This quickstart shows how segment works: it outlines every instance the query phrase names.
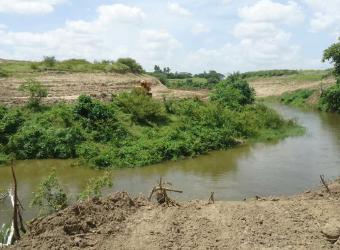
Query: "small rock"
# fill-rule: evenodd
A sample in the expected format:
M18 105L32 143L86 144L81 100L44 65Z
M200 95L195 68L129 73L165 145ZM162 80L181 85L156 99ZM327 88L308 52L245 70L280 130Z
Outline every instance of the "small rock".
M339 239L340 235L340 222L335 220L332 220L323 227L321 231L327 238L330 242L334 243Z

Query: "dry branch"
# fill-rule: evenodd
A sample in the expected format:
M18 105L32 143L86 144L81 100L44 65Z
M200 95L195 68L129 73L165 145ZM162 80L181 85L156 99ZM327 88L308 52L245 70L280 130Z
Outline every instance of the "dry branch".
M320 175L321 182L324 186L329 194L330 193L331 193L330 189L329 189L328 185L325 180L324 177L324 175Z
M211 192L211 194L208 201L208 204L214 204L215 202L214 196L214 192Z
M162 177L161 176L158 185L154 187L153 188L148 199L150 202L154 194L159 204L163 204L165 203L168 205L179 205L178 203L170 198L169 197L167 193L168 192L172 192L183 193L183 191L170 188L165 186L166 185L173 185L170 183L164 183L162 179Z

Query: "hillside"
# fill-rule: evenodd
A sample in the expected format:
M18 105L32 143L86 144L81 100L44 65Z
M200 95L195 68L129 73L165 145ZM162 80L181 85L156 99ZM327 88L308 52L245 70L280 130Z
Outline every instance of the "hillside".
M28 79L33 77L47 87L49 95L44 101L48 103L54 103L60 101L72 102L81 94L87 94L100 99L106 99L111 97L111 94L116 94L123 91L131 90L132 88L139 87L142 80L149 82L151 85L151 92L155 98L162 98L163 95L168 96L185 97L200 96L198 97L206 96L206 91L197 91L199 92L180 90L171 90L164 86L155 78L147 75L127 73L126 74L110 73L66 73L46 72L32 75L26 73L25 76L12 76L4 78L0 78L0 103L7 104L22 104L28 99L23 92L19 91L19 86Z

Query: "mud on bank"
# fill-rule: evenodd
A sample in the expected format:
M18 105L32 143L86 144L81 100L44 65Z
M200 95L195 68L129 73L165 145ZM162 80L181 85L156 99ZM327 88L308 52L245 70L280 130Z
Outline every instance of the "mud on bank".
M206 201L194 201L181 203L179 207L166 207L149 202L142 196L131 199L127 193L121 192L102 199L94 199L87 202L75 204L62 211L46 217L33 220L29 226L29 233L11 249L160 249L325 249L340 249L340 178L329 186L332 193L330 194L323 188L290 197L281 197L253 198L245 201L225 202L218 202L208 205Z

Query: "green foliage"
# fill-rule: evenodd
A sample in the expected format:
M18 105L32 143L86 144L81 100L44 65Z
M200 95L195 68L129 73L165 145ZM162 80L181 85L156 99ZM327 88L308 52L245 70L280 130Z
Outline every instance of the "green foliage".
M9 76L9 73L5 70L1 68L0 69L0 78L4 78Z
M248 104L252 104L255 100L255 93L254 89L249 86L248 82L242 79L239 74L232 74L225 80L216 85L216 87L213 91L210 97L211 100L234 109L238 108L239 106L243 106Z
M308 98L314 94L315 90L309 89L300 89L302 90L298 90L291 92L287 92L283 94L280 100L282 103L287 104L288 104L299 107L300 106L305 106L308 99Z
M130 114L133 121L139 123L143 124L158 123L163 123L167 121L167 118L165 113L164 108L160 103L156 101L146 94L144 90L138 88L131 91L131 93L123 93L119 95L115 98L115 101L120 108L126 113Z
M54 105L35 112L26 108L8 108L0 107L0 161L7 161L11 152L16 159L51 158L67 158L78 157L85 160L90 166L101 168L142 166L168 160L173 160L198 155L213 150L228 148L240 141L248 140L252 138L276 138L288 134L285 132L297 126L293 123L284 121L275 111L253 103L253 92L247 83L236 75L227 78L214 93L218 98L213 101L202 101L198 99L165 99L161 101L154 99L147 95L143 89L136 89L129 93L122 93L112 99L112 103L105 103L87 96L80 96L75 104L64 104Z
M114 64L110 64L106 67L106 71L109 72L114 72L122 74L124 74L130 71L130 67L122 63L112 63Z
M112 187L113 183L112 184L112 179L111 175L107 172L106 174L101 177L91 178L88 182L84 190L84 191L79 194L79 200L89 200L89 199L94 197L98 198L102 196L102 189L106 187Z
M117 141L127 136L128 133L118 120L116 117L116 111L114 105L109 106L102 103L98 101L92 100L90 96L81 95L78 99L74 109L75 118L80 120L83 126L91 136L94 141Z
M67 205L67 196L60 184L54 169L51 174L47 178L43 179L34 195L34 196L30 204L32 206L37 206L40 210L40 214L47 214L55 212L64 209Z
M333 65L334 63L334 75L335 75L337 79L337 83L340 84L340 36L338 42L333 44L328 48L327 48L324 52L322 60L323 62L328 61L330 61Z
M39 82L33 79L30 79L21 85L19 89L24 92L28 94L29 94L29 99L28 106L31 108L36 110L40 108L40 103L41 105L42 98L47 97L47 95L48 93L46 88L42 86L43 85Z
M0 228L0 244L6 244L10 233L10 226L5 224L3 224Z
M284 69L282 70L264 70L258 71L246 72L241 74L242 78L246 78L263 77L268 77L281 76L285 76L299 74L299 71L297 70L290 70Z
M130 58L121 58L117 60L117 63L122 64L123 64L129 67L130 71L133 73L140 74L144 72L144 71L141 65L137 63L134 59Z
M56 63L57 62L55 57L53 56L45 56L43 60L43 63L48 67L54 67Z
M340 84L337 84L329 88L323 92L320 98L320 102L319 106L321 110L340 113Z

